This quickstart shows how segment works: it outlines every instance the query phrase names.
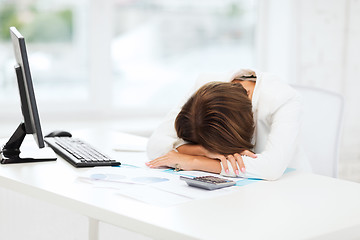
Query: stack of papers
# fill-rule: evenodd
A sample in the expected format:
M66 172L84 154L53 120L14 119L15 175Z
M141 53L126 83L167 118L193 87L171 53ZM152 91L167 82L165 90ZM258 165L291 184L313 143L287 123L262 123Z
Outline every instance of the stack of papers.
M146 148L147 139L145 138L140 141L136 141L136 145L130 144L124 139L116 143L114 150L119 151L119 159L123 165L119 167L93 168L80 175L78 179L84 183L90 184L95 188L101 188L108 189L114 193L147 203L162 206L169 206L183 203L195 200L215 197L231 193L240 190L239 186L242 186L261 181L261 179L228 178L237 182L235 186L223 188L211 191L188 186L185 181L180 180L180 176L192 177L207 176L219 176L218 174L214 174L198 171L182 171L176 172L172 169L165 168L161 169L153 169L149 168L145 165L145 161L147 161ZM286 172L294 170L288 168Z
M91 169L79 176L79 180L85 183L90 184L96 188L102 188L111 189L116 194L118 194L138 200L146 203L161 206L169 206L184 203L192 200L216 197L230 193L238 190L239 188L235 186L211 191L188 186L185 181L180 180L181 175L190 177L205 176L211 175L216 176L219 175L197 171L184 171L176 172L171 169L152 169L145 167L139 167L127 164L124 164L119 167L103 168L95 168ZM235 179L239 182L246 181L246 179Z

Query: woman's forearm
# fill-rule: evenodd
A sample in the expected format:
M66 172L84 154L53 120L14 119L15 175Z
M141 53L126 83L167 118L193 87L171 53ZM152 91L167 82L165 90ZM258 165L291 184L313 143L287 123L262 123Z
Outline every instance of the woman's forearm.
M179 146L177 149L178 152L184 154L198 156L204 156L203 148L199 145L187 144L186 144Z
M192 155L175 151L171 151L166 154L162 156L150 161L145 164L152 168L156 168L164 166L175 168L179 168L183 170L189 171L196 170L209 172L214 173L221 173L221 167L220 160L209 158L204 156Z
M190 161L190 169L203 171L215 173L220 173L222 169L221 168L220 160L215 159L207 157L206 154L205 150L202 146L198 145L189 144L185 144L177 148L177 151L182 154L188 155L192 157L192 161Z
M191 168L192 170L196 170L208 172L215 173L219 174L221 172L221 168L220 161L215 159L211 159L206 157L200 156L193 156L193 159L191 164Z

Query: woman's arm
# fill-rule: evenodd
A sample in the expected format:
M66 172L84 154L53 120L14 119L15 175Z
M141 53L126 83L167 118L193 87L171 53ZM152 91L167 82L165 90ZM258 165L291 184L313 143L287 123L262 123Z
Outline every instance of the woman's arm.
M208 151L203 147L201 145L189 144L184 144L176 148L177 151L181 153L190 155L203 156L212 159L219 159L224 157L223 155Z
M205 153L204 148L199 145L191 144L186 144L179 146L176 150L180 153L191 155L204 156L206 156L206 151Z
M147 163L146 165L153 168L164 166L175 168L180 168L183 170L197 170L215 173L220 173L222 169L221 163L227 163L227 160L225 156L220 154L214 153L208 151L200 145L195 145L185 144L175 150L171 151L166 154ZM228 155L228 159L236 159L240 162L239 164L239 168L243 172L245 172L245 167L241 159L240 154L236 154L232 155ZM256 158L255 154L249 151L245 150L242 154L246 155L253 158ZM237 176L239 174L239 170L237 169L234 171ZM225 174L230 174L228 170Z
M175 168L179 168L186 171L197 170L209 172L214 173L221 173L221 167L220 160L215 159L211 159L203 156L190 155L174 151L171 151L166 154L162 156L150 161L145 164L152 168L156 168L164 166Z
M180 108L175 108L167 114L165 118L159 126L153 133L149 139L147 146L147 155L150 160L157 158L164 155L180 145L185 144L185 141L178 138L174 127L174 123L177 115L180 111Z
M277 109L272 115L271 118L270 132L267 139L264 150L258 153L257 154L257 158L251 158L247 156L242 156L242 160L246 168L246 174L240 173L239 176L244 177L251 177L269 180L275 180L281 177L292 159L294 158L297 148L300 143L299 133L301 122L301 103L300 98L297 96L289 100ZM226 168L223 168L221 174L225 176L236 176L233 170L233 165L229 161L228 164L230 175L225 173Z

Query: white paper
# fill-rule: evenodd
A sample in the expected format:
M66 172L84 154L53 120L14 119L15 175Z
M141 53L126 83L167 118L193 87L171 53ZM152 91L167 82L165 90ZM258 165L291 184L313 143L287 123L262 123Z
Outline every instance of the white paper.
M180 172L173 172L170 170L159 170L147 168L143 168L128 166L121 166L123 167L101 168L95 168L90 170L79 176L79 180L93 185L93 187L111 189L116 194L118 194L147 203L162 206L169 206L187 202L192 200L208 198L219 196L230 193L236 190L238 187L229 187L211 191L188 186L185 181L180 180L180 175L184 174L186 176L201 176L210 175L219 176L217 175L198 171Z
M128 141L126 138L117 140L116 144L113 149L116 151L127 152L145 152L148 140L147 138L140 138L140 137L136 140L138 141Z

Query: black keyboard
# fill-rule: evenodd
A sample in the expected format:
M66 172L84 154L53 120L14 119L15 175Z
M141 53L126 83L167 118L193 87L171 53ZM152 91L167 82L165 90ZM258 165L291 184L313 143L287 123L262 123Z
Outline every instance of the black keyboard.
M119 166L121 163L105 155L98 151L88 144L83 141L82 140L70 137L46 137L45 141L52 149L64 159L76 167L84 167L107 166Z

